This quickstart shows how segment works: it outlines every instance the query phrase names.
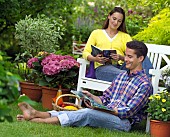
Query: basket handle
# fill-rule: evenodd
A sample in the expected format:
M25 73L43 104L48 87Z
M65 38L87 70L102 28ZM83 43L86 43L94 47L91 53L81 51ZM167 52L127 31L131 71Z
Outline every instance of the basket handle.
M78 96L71 94L63 94L59 96L58 96L55 103L57 105L60 98L61 98L66 96L73 97L77 98L78 102L78 106L81 107L80 98Z

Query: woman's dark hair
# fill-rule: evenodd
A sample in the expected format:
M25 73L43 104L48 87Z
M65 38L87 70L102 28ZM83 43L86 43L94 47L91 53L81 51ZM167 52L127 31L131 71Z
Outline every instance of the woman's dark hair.
M144 56L144 60L147 55L148 49L146 45L142 42L141 41L133 40L134 41L127 42L127 45L126 43L127 48L134 49L135 51L135 55L136 53L137 57Z
M123 15L123 19L121 24L118 29L120 31L127 33L125 22L125 14L124 10L120 7L116 7L109 13L110 17L113 13L117 12L122 14ZM102 28L103 29L107 29L109 24L109 20L107 15L107 18Z

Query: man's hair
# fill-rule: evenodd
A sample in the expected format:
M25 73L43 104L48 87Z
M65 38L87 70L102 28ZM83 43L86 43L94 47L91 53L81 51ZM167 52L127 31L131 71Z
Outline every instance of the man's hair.
M134 49L135 51L135 55L136 53L137 57L144 56L144 60L147 55L148 49L146 45L142 42L141 41L133 40L134 41L127 42L127 45L126 43L127 48Z

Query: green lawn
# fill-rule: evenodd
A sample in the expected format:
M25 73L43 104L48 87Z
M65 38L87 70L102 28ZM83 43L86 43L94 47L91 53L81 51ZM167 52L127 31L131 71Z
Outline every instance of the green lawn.
M17 106L17 104L9 106L12 108L11 115L12 115L14 120L12 123L6 122L0 123L0 132L1 130L0 136L3 137L149 137L149 134L145 134L145 123L142 124L138 126L135 126L130 133L123 132L117 131L112 131L104 129L99 128L81 127L64 127L53 125L36 123L26 122L20 122L16 121L16 115L21 112L20 111ZM40 103L36 108L36 109L40 110L44 110L43 109Z

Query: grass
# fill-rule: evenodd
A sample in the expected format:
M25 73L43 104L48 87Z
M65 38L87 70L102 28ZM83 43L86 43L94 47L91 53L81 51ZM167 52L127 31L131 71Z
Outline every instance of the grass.
M12 109L11 114L13 118L13 122L10 123L6 121L1 123L0 124L1 133L0 134L1 137L57 137L61 136L64 137L87 137L85 136L92 137L106 137L104 136L111 137L149 137L150 135L145 133L145 123L142 124L133 128L131 132L128 133L119 131L112 131L105 129L98 128L84 127L63 127L54 125L37 123L33 123L25 121L23 122L18 122L16 119L16 115L20 113L21 113L16 104L12 104L14 105L10 105L11 109ZM42 108L41 103L36 107L36 109L45 111L47 111Z

